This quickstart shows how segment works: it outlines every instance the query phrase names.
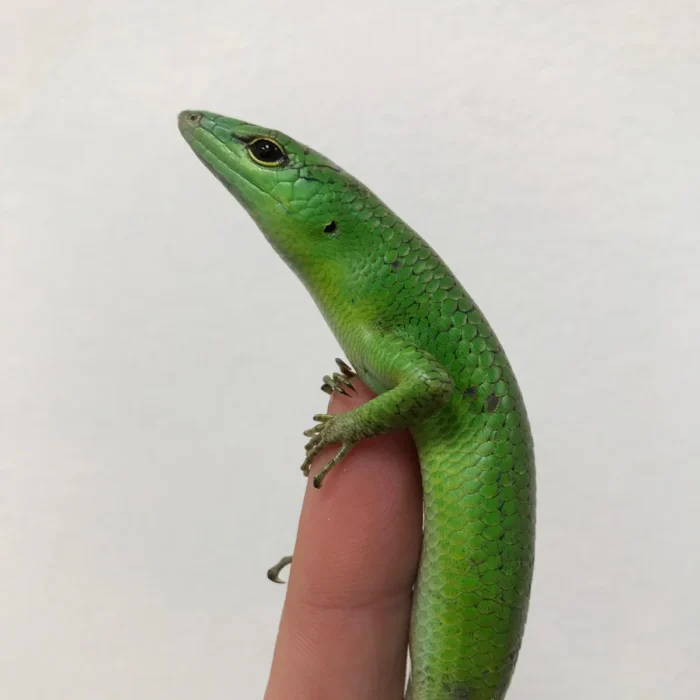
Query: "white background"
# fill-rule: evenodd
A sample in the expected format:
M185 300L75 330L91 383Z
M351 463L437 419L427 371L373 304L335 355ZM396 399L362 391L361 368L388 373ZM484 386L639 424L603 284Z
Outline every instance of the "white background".
M365 182L436 247L487 313L509 353L526 398L536 439L538 466L538 556L530 622L509 700L683 700L698 697L700 624L698 303L700 150L700 10L694 0L588 1L357 3L214 0L193 2L3 0L0 32L0 695L8 700L176 700L262 697L284 591L266 582L264 572L292 543L304 484L298 470L310 416L326 405L318 380L332 368L338 347L305 292L231 197L199 164L176 130L175 115L183 108L204 108L278 128L319 149Z

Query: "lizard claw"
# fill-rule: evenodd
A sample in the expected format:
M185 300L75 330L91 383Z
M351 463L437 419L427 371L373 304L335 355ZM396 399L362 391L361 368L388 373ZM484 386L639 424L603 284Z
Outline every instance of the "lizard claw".
M323 383L320 389L331 396L335 392L349 397L349 395L346 389L348 388L356 391L350 380L356 376L356 374L349 365L337 357L336 362L341 372L336 372L331 375L327 375L323 377Z
M346 363L340 358L336 358L335 361L344 376L350 379L357 376L356 372Z
M285 582L279 577L280 572L287 566L292 562L293 556L283 556L277 564L270 568L267 572L267 576L269 580L275 583L282 584Z

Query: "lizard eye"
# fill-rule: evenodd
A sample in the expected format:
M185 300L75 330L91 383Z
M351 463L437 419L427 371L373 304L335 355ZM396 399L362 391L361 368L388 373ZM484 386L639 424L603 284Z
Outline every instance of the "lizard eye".
M249 154L254 161L262 165L269 166L278 166L285 162L287 158L285 153L281 146L276 142L268 138L257 138L248 145L248 150Z

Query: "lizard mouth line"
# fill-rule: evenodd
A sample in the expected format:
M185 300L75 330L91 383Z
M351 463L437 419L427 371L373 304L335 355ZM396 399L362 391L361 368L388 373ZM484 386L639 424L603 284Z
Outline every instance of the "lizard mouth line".
M181 126L182 134L200 160L229 191L233 191L237 188L231 184L236 180L244 183L271 199L287 213L291 213L280 200L261 188L231 165L230 161L236 162L237 156L231 153L224 143L200 126L184 122ZM225 157L227 153L232 155L229 159Z

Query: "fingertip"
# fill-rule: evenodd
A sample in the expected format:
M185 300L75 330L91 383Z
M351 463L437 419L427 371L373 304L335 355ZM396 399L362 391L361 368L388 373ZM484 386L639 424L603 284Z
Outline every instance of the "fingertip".
M362 441L327 475L320 488L315 488L314 476L337 453L338 445L325 449L314 459L301 513L293 565L266 699L323 696L323 678L332 678L334 691L345 686L348 698L365 698L365 694L357 691L357 682L372 690L366 697L393 697L402 691L412 587L419 556L422 525L420 474L415 448L407 430ZM345 412L373 398L371 391L354 377L355 391L348 396L333 394L328 411L332 414Z
M411 586L418 557L422 523L421 494L419 465L414 445L408 431L398 431L363 441L355 446L319 485L317 478L319 472L338 452L337 444L324 449L313 461L300 519L295 554L295 577L301 589L298 593L302 597L312 592L317 603L334 600L336 604L353 606ZM370 400L374 394L355 378L356 396L332 395L328 410L330 414L343 413Z

